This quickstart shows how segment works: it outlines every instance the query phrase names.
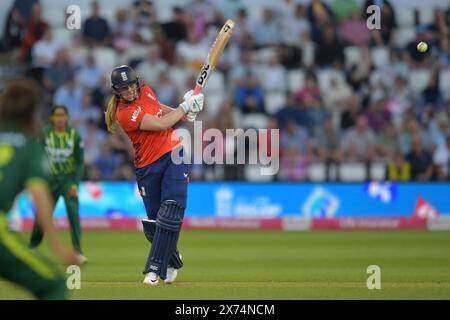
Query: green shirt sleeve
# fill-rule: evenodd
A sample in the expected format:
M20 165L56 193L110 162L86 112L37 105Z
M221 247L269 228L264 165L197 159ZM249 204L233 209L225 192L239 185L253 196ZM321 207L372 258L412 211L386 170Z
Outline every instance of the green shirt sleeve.
M46 185L48 187L50 172L49 163L42 145L35 143L33 143L31 147L32 153L32 157L33 161L30 161L27 167L26 178L25 184L28 185L32 183L38 183Z
M84 143L81 137L77 131L76 136L74 151L74 155L75 161L76 166L74 174L74 183L78 185L82 179L84 174Z

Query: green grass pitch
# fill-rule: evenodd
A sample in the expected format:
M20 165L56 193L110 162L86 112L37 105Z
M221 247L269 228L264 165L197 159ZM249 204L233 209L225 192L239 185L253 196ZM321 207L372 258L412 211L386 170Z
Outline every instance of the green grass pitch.
M83 243L89 263L81 269L81 289L70 291L70 299L270 299L450 299L450 232L402 231L321 231L299 232L265 231L198 231L184 230L181 236L180 248L186 265L180 272L176 283L169 285L162 283L155 287L142 285L142 272L149 246L141 231L84 231ZM0 279L0 299L31 299L27 292ZM370 290L365 286L368 275L365 271L369 265L378 265L381 269L381 290ZM64 239L69 243L69 234L64 232ZM42 250L48 252L45 245Z

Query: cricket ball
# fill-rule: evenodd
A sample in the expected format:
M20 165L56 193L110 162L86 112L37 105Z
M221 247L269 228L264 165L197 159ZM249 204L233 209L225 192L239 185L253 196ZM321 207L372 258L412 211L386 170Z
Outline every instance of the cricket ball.
M422 53L426 52L428 48L428 46L426 42L419 42L417 45L417 50Z

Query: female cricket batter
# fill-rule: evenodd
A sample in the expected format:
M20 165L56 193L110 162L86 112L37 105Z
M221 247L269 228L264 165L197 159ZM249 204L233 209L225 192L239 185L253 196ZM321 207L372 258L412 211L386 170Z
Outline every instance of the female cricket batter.
M84 161L83 142L80 136L76 130L68 125L69 116L67 108L61 105L53 106L51 117L51 124L43 128L41 141L44 146L49 160L51 173L50 182L51 190L55 207L60 196L63 196L67 211L68 218L70 225L72 244L75 250L79 254L79 258L82 263L87 263L87 258L82 254L81 247L81 229L79 215L78 186L83 175L84 171ZM40 244L43 238L43 233L38 223L35 222L30 241L30 247L35 248Z
M186 115L188 121L194 121L197 114L203 109L204 94L193 95L192 89L184 95L184 101L175 109L160 103L151 88L147 85L140 85L139 78L134 70L130 66L122 65L114 69L111 74L111 84L113 95L109 102L105 117L109 132L114 132L118 122L133 144L135 170L138 187L144 202L148 219L143 221L145 235L152 244L144 271L145 276L144 284L158 285L158 279L162 279L167 283L172 283L176 278L178 269L182 267L181 257L176 248L186 206L187 186L189 171L188 163L175 164L172 160L172 151L178 155L182 155L182 148L180 139L174 134L172 127Z
M34 84L23 81L19 83L10 85L2 94L0 98L0 238L0 278L4 278L29 290L36 297L40 299L64 299L67 293L65 280L54 264L47 260L38 253L31 250L7 228L6 214L12 207L15 197L25 189L31 196L36 209L36 214L53 250L66 264L75 264L79 262L76 254L61 244L51 220L52 201L47 178L48 166L42 146L36 143L33 136L36 130L34 120L37 115L38 103L38 98Z

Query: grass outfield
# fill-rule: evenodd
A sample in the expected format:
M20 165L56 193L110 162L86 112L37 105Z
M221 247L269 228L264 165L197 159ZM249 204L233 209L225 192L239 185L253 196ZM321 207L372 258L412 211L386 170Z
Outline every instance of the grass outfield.
M180 272L176 283L169 285L162 283L156 287L143 286L141 273L148 250L148 245L142 233L137 231L84 231L83 245L90 264L82 267L81 289L71 291L70 299L450 299L450 232L402 231L381 232L377 231L324 231L302 232L262 231L187 231L182 232L180 248L186 265ZM0 279L0 299L30 299L30 294ZM366 286L367 275L366 270L369 265L380 265L382 286L381 290L368 290ZM63 236L69 241L67 231Z

